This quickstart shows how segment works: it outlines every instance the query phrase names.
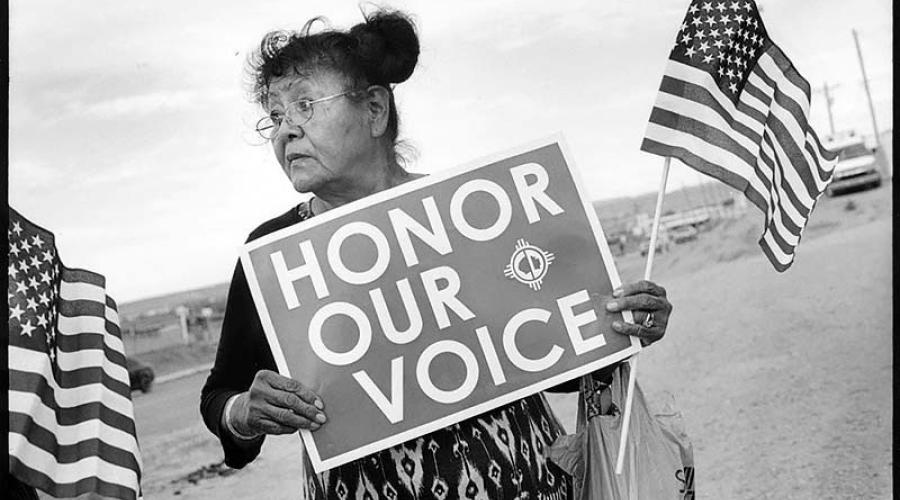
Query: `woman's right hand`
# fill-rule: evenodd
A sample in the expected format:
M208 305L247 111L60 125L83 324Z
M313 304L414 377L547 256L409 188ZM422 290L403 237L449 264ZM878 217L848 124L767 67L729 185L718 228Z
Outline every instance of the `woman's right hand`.
M320 398L312 391L299 382L269 370L261 370L256 374L250 389L237 397L231 411L231 425L239 432L246 435L265 434L290 434L302 429L316 430L327 421L323 411L324 405Z

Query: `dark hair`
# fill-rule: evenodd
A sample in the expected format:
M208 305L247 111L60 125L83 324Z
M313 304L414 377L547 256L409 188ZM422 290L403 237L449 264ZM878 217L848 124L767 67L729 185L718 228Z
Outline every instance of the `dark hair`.
M351 88L362 88L369 85L381 85L390 91L390 105L387 134L392 143L396 143L399 126L397 113L391 86L409 79L416 65L420 51L418 37L413 22L408 16L398 11L381 9L369 14L364 14L365 21L354 26L346 31L331 29L310 33L315 22L326 22L323 18L317 17L307 21L300 31L273 31L264 36L258 50L251 54L248 60L248 72L252 77L252 93L254 101L265 107L268 103L268 89L272 80L287 75L310 75L323 70L332 71L346 78Z

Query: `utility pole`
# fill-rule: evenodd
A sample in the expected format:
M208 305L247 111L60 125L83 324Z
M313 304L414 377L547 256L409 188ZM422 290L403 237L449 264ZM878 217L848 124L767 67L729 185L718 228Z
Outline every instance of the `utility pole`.
M861 70L871 118L875 137L876 145L878 149L878 155L882 158L884 158L886 162L890 161L885 154L881 144L880 135L876 120L874 109L862 55L858 39L858 35L856 29L851 29L853 36ZM892 171L891 167L888 171Z
M190 343L189 329L188 328L187 320L189 309L183 305L180 305L175 308L175 312L179 319L179 323L181 331L182 339L183 343L186 345Z

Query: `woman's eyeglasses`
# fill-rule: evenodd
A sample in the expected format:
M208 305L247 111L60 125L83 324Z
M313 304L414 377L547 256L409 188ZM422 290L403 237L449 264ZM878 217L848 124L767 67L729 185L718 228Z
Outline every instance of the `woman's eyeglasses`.
M297 126L302 126L313 118L314 105L323 102L335 99L358 91L356 90L350 90L344 92L313 100L303 99L291 102L286 105L283 113L274 111L268 116L261 118L256 125L256 130L259 135L267 140L271 140L280 127L283 121L287 120L290 125Z

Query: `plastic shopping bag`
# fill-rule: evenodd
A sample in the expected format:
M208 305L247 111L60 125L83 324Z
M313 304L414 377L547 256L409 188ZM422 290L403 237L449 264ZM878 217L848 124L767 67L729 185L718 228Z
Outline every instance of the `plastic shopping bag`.
M630 370L628 363L623 363L614 371L612 382L609 386L596 381L590 374L582 378L579 395L577 429L575 435L561 435L550 448L550 458L572 476L576 500L638 499L661 500L669 499L694 500L694 470L692 445L683 430L680 414L668 407L653 416L649 410L639 385L635 384L630 427L626 445L624 467L621 475L614 474L623 419L620 409L624 407Z

